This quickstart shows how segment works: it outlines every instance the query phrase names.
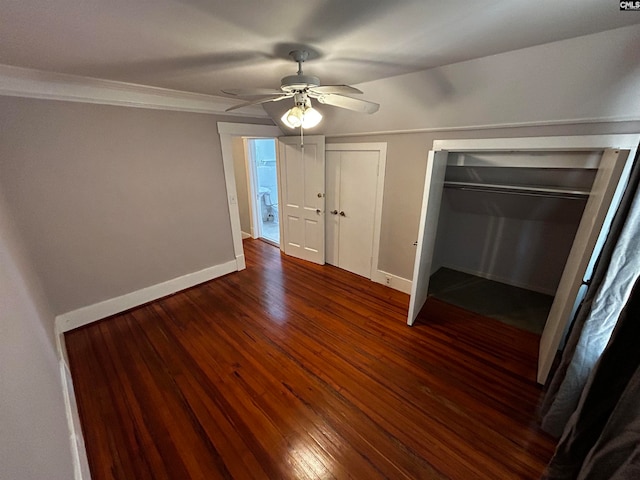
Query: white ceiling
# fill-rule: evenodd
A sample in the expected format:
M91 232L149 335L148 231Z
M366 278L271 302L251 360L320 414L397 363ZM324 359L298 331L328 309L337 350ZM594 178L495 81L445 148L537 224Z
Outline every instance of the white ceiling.
M224 88L277 87L281 77L295 73L296 67L286 56L294 46L305 46L314 58L305 65L305 73L319 76L323 84L345 83L355 84L629 25L640 23L640 13L619 11L618 2L602 0L302 0L51 0L0 0L0 64L10 65L216 95Z

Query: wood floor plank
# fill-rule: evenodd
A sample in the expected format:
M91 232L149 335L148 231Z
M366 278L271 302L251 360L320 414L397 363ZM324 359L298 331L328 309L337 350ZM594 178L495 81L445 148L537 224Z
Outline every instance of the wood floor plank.
M66 334L66 344L93 479L184 479L188 478L287 479L361 478L366 479L538 479L553 451L554 442L536 427L535 414L542 392L535 382L538 336L429 298L414 327L405 324L409 296L336 268L316 265L283 256L275 247L251 239L244 242L248 268Z

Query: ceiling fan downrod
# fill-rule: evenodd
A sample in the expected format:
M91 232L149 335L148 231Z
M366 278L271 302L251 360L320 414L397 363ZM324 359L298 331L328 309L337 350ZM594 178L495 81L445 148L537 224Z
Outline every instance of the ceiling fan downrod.
M320 81L318 77L308 75L304 75L302 64L308 57L308 52L303 50L292 50L289 54L293 60L298 63L298 70L296 75L290 75L281 79L281 89L285 92L290 93L305 92L310 88L320 86Z
M292 50L289 54L294 61L298 64L298 68L297 75L303 75L302 65L308 58L309 53L305 50Z

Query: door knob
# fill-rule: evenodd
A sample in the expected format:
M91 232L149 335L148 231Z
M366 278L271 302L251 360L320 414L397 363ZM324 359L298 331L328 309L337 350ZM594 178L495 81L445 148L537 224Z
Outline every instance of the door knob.
M344 211L340 211L339 214L340 216L344 217L346 216Z
M316 213L319 215L322 213L320 209L316 209Z
M332 210L330 213L333 215L337 215L338 213L338 211L336 210Z

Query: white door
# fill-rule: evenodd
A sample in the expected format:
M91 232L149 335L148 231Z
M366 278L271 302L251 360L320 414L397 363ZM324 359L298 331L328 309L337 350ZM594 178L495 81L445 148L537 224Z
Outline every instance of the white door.
M607 149L603 153L595 180L562 275L540 342L539 351L537 381L541 384L545 383L564 333L569 321L586 271L619 182L629 154L629 150L617 150Z
M300 144L300 137L279 137L279 152L278 156L279 172L279 197L281 232L281 247L285 254L320 264L325 264L325 204L325 147L324 136L305 136L303 148Z
M326 224L326 262L367 278L371 278L375 232L375 221L380 160L380 150L334 150L326 152L327 169Z
M429 151L425 179L425 184L416 253L409 309L407 323L412 326L427 298L428 294L429 279L431 274L432 262L437 232L438 219L442 198L448 151Z

